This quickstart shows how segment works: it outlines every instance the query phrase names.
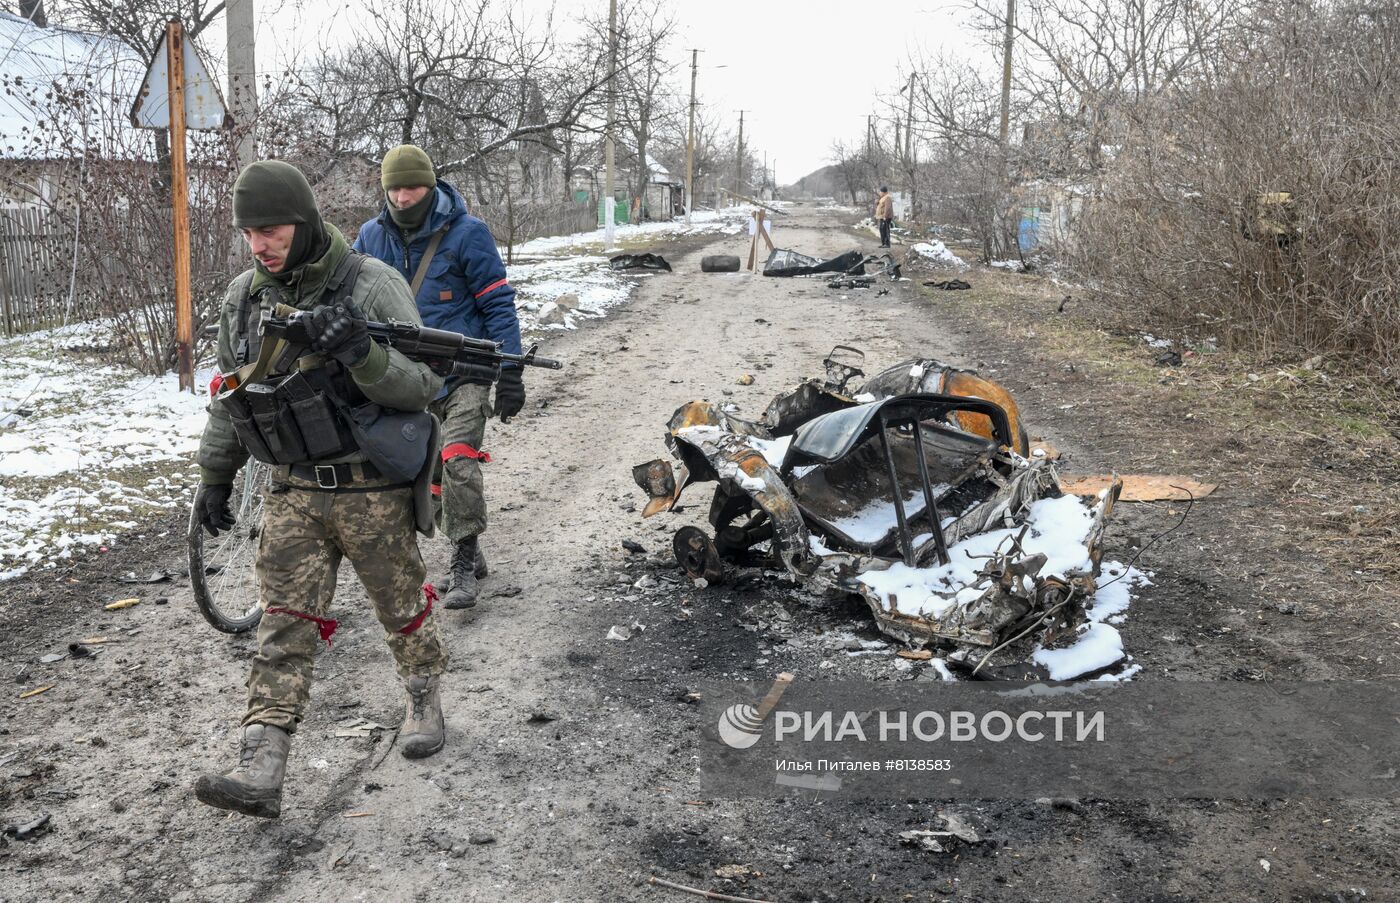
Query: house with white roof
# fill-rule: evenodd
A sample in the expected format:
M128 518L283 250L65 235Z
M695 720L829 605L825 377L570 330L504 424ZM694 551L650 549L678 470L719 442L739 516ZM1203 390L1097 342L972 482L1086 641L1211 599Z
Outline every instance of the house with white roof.
M25 11L38 13L29 19L0 11L0 207L50 207L61 202L62 186L71 181L87 160L120 161L146 166L155 158L152 133L134 128L128 116L146 69L146 62L130 48L113 38L45 24L41 4L25 3Z

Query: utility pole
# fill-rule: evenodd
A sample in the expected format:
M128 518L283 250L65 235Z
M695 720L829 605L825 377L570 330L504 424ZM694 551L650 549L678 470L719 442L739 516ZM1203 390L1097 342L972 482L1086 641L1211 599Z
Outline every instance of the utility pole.
M735 195L736 197L742 193L742 178L744 155L743 137L744 115L745 111L740 109L739 114L740 118L739 123L738 140L736 156Z
M686 203L685 218L685 225L691 225L691 212L694 205L693 178L694 139L696 104L696 83L698 63L698 49L692 49L692 72L689 111L689 122L687 144Z
M226 35L228 62L228 96L235 127L238 131L237 158L240 170L256 160L256 146L254 131L258 108L257 80L255 61L255 23L254 0L228 0L226 10Z
M1015 0L1006 0L1004 52L1000 120L1000 142L1004 150L1007 146L1009 127L1009 112L1012 66L1013 33L1015 18Z
M194 393L193 358L193 312L190 279L191 262L186 157L186 126L184 44L183 27L180 20L172 19L167 24L166 37L171 171L173 244L172 249L175 289L176 338L179 373L179 389Z
M610 0L608 64L608 94L605 145L605 212L604 216L605 234L605 248L613 248L615 239L614 182L614 148L616 57L617 36L616 31L617 0Z

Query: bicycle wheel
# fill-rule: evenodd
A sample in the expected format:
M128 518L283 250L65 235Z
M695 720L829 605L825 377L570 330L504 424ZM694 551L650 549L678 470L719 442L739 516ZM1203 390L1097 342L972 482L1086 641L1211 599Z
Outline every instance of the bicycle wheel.
M261 528L263 505L262 491L267 484L271 468L259 462L250 460L234 484L230 507L237 521L234 527L217 537L210 536L202 529L197 512L192 509L187 537L190 580L195 601L206 620L219 631L233 634L245 632L256 627L263 615L254 564Z

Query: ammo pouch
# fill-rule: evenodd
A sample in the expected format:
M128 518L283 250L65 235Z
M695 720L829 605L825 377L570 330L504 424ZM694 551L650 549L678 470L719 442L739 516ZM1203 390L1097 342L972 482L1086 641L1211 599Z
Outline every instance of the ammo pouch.
M217 398L229 415L240 442L256 460L273 465L288 465L343 456L357 449L352 429L336 414L339 403L322 371L296 371L277 380L264 380L244 384L242 391L222 394Z
M441 443L441 423L435 415L431 415L431 435L427 445L428 453L413 485L413 496L415 523L418 532L429 538L433 537L435 532L435 507L432 493L433 477Z
M434 416L426 411L407 412L389 408L371 402L352 407L340 401L340 412L360 450L385 478L395 483L414 483L429 460L431 442L434 432Z

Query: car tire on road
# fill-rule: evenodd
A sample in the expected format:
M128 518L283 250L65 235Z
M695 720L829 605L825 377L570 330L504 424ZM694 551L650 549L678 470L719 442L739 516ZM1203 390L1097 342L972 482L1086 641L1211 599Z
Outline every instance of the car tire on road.
M712 255L702 258L701 265L702 272L737 272L740 268L740 261L738 256L732 255Z

